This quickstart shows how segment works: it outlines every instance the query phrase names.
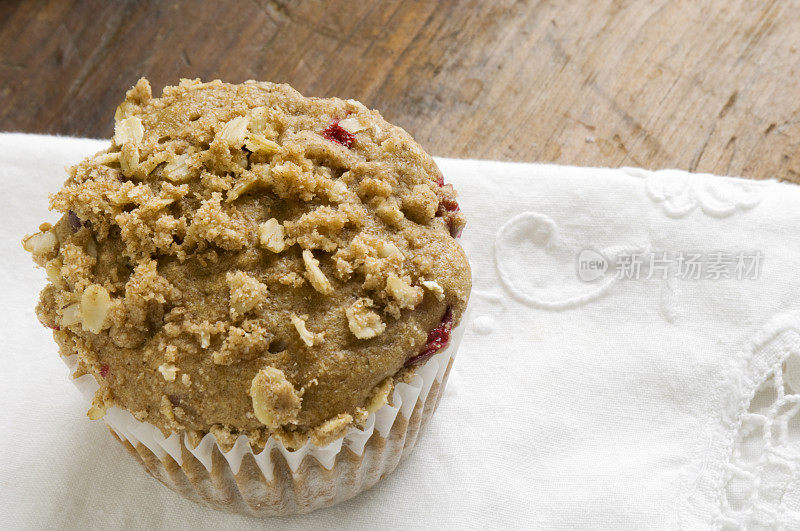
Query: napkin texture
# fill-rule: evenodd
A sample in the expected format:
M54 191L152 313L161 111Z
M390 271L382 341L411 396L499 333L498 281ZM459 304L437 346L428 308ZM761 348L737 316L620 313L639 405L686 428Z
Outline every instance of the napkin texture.
M462 241L473 267L474 286L469 324L440 407L410 458L376 487L346 503L308 515L261 520L219 513L187 502L149 477L108 434L104 424L85 418L86 405L70 381L48 331L37 323L33 309L45 277L21 248L20 237L58 216L47 211L47 196L65 180L64 167L107 146L103 141L2 133L0 137L0 245L3 294L0 336L4 348L0 418L0 514L4 526L15 528L239 528L246 526L364 528L564 528L655 529L770 525L800 526L800 297L800 188L794 185L664 171L582 168L437 158L446 180L454 184L469 222Z

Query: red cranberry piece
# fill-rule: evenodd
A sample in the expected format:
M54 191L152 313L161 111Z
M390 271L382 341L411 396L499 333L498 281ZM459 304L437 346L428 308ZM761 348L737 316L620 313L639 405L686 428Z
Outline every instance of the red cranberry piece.
M452 309L448 306L442 319L439 325L430 331L429 331L426 345L420 353L412 357L406 361L405 366L413 365L425 361L445 347L449 342L453 325L453 320Z
M110 369L109 365L105 364L102 364L100 368L100 372L99 373L102 378L106 378L108 376Z
M453 199L446 198L441 201L441 205L446 211L451 212L455 212L460 210L459 204Z
M443 187L445 183L444 184L444 179L442 174L439 174L437 177L437 184L439 187Z
M70 210L68 212L68 223L73 232L80 230L82 228L83 224L81 220L74 211Z
M447 214L450 213L454 213L460 211L460 207L458 203L455 199L447 198L443 198L440 203L436 215L438 216L442 216L446 218L445 220L449 228L451 236L458 238L461 234L461 229L457 229L453 224L453 216Z
M350 149L355 141L355 136L351 133L339 125L339 120L334 120L322 133L323 137L329 140L340 144Z

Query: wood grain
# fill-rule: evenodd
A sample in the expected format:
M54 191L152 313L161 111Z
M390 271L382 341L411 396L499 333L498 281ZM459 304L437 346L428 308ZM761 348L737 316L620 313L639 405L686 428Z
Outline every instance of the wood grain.
M254 79L288 82L306 95L352 97L380 110L388 120L404 127L435 155L604 166L634 165L652 168L672 167L757 178L775 177L800 182L800 54L800 5L795 1L728 0L627 2L610 0L538 1L315 1L291 2L256 0L233 2L177 1L173 2L24 0L0 2L0 129L102 137L111 135L113 110L127 88L145 74L157 89L182 77L220 78L232 82Z

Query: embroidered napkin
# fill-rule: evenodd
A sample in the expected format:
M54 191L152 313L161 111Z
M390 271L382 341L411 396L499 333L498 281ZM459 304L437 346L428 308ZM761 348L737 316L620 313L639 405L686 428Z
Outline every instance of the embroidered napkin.
M4 526L44 528L241 528L247 526L364 528L602 528L617 529L800 526L800 188L793 185L663 171L583 168L446 159L437 159L447 181L455 184L469 221L463 240L474 270L471 319L440 407L414 453L390 476L368 492L341 505L304 516L261 520L219 513L190 503L149 478L99 423L85 418L86 405L70 382L48 331L37 323L33 310L44 276L21 249L20 238L56 215L46 212L47 196L65 180L63 167L105 147L101 141L13 134L0 136L0 228L4 361L0 377L0 490L0 514Z

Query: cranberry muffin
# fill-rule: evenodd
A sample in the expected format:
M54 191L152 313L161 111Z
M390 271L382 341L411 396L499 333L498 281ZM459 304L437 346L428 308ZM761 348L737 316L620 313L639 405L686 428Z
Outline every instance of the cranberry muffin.
M87 415L99 420L111 406L127 411L139 422L154 426L166 437L177 433L191 448L210 433L224 453L243 435L256 455L272 438L290 450L308 445L325 446L360 427L391 398L395 384L412 379L418 367L447 345L452 328L461 322L471 289L470 267L457 238L465 222L451 185L447 185L432 158L405 132L354 100L307 98L286 85L260 82L233 84L184 80L153 98L149 83L141 78L115 112L115 132L109 148L69 169L66 184L51 197L51 208L64 214L55 225L44 224L23 242L49 279L36 310L40 321L53 330L61 355L77 360L76 376L90 374L99 385Z

